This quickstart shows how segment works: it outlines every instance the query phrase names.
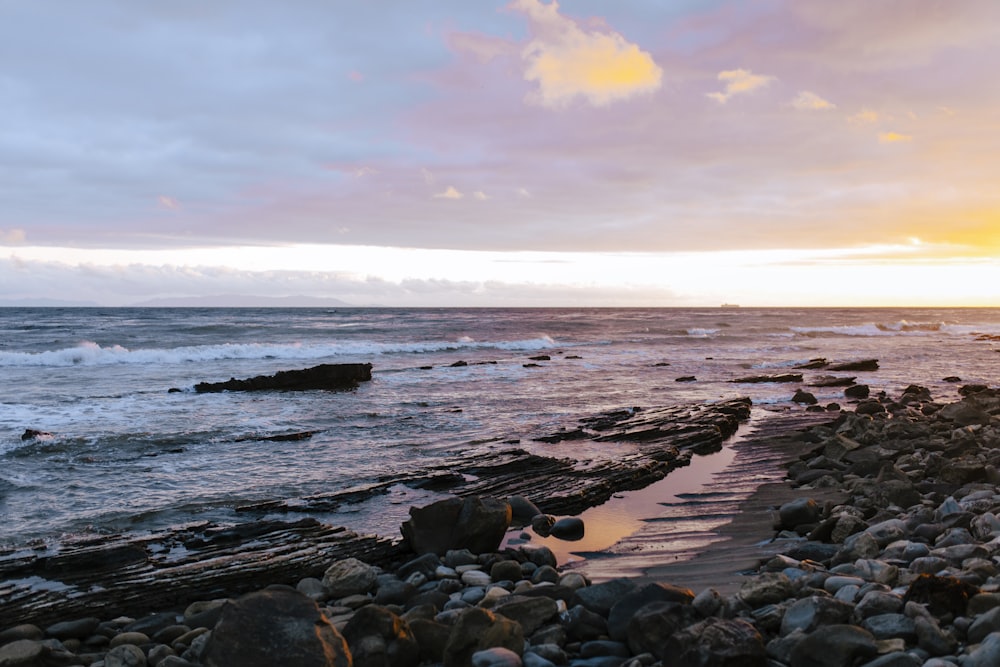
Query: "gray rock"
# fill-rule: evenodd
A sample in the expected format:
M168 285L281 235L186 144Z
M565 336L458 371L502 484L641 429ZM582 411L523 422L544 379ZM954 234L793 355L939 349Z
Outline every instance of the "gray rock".
M664 664L688 667L715 666L765 667L768 663L764 642L759 632L749 623L741 619L726 619L710 618L669 635L659 654Z
M244 667L271 667L278 664L294 664L300 667L351 667L351 656L344 639L320 611L315 602L290 587L272 586L262 591L250 593L224 606L219 622L208 636L203 658L208 667L228 667L235 664Z
M366 593L374 587L378 574L378 569L355 558L348 558L336 561L328 567L324 574L322 581L330 596L334 598L342 598L352 595Z
M495 562L490 569L490 576L493 582L506 581L516 582L521 580L522 576L522 572L520 564L516 561L510 560L503 560Z
M874 660L864 663L863 667L922 667L924 661L912 654L900 651L897 651L880 656Z
M852 667L860 660L877 656L877 647L875 638L864 629L850 625L829 625L819 627L795 646L791 653L790 667Z
M425 553L405 563L397 569L396 574L400 579L405 580L414 573L418 572L422 574L429 580L436 578L437 568L443 564L437 554L431 553Z
M834 575L826 579L824 583L824 590L831 593L837 593L838 590L848 585L861 586L865 584L864 580L858 577L838 575Z
M558 571L553 567L548 565L544 565L537 568L534 573L532 573L530 580L533 584L543 583L543 582L556 584L559 581L560 575Z
M379 576L374 602L379 605L404 605L416 594L417 590L413 585L394 576Z
M796 587L786 574L780 573L764 573L749 579L742 584L738 594L741 600L753 609L769 604L780 602L795 595Z
M969 654L962 667L995 667L1000 664L1000 633L993 633L984 638L978 647Z
M585 658L604 656L615 656L623 658L630 657L632 654L628 646L621 642L606 640L593 640L588 642L583 643L580 648L580 657Z
M685 612L685 607L691 607L675 602L651 602L635 611L627 624L627 644L635 655L648 652L659 656L663 649L664 640L688 624L691 614Z
M995 632L1000 632L1000 606L986 612L975 619L970 626L967 633L967 639L970 644L980 643L989 635Z
M849 621L854 608L850 603L828 597L813 596L795 601L785 612L781 622L780 631L782 636L788 635L796 631L811 632L821 625L828 625L843 624Z
M724 607L725 601L721 594L713 588L706 588L694 597L691 603L694 608L704 617L714 616Z
M45 634L49 637L55 638L60 640L71 639L84 639L90 636L96 629L100 623L100 619L93 617L82 618L56 623L45 628Z
M516 653L508 649L501 647L495 647L486 650L478 651L472 654L471 661L472 667L522 667L523 663L521 657Z
M542 537L548 537L552 528L556 522L556 518L550 515L544 514L535 515L531 520L531 526L533 531Z
M440 663L443 659L444 650L450 636L451 627L430 619L418 619L408 621L412 633L419 647L420 658L425 662Z
M161 613L155 613L138 619L127 625L122 628L122 632L137 632L145 634L151 637L161 630L177 623L177 614L170 612L163 612Z
M550 548L544 546L537 546L526 551L530 561L539 567L548 566L555 568L558 564L557 558Z
M950 654L956 649L957 645L955 638L941 629L933 617L925 616L918 616L914 620L916 634L919 647L933 656L941 656Z
M31 667L42 664L46 656L51 653L51 649L40 641L28 639L18 639L0 647L0 665L12 667Z
M913 619L899 613L887 613L868 617L862 621L861 626L879 640L899 638L911 644L916 642L917 638L915 625Z
M585 533L585 529L584 522L579 517L565 517L556 521L552 526L549 532L552 537L566 541L577 541L583 538Z
M106 654L104 662L105 667L146 667L147 663L146 657L142 650L137 646L129 644L123 644L112 649Z
M411 667L419 661L420 647L407 622L385 608L374 605L368 605L358 610L343 629L343 636L349 647L354 667Z
M516 495L508 498L508 502L511 507L512 513L512 520L521 525L526 525L530 523L534 517L542 514L539 508L532 502L523 496Z
M523 654L522 659L524 667L556 667L555 663L545 658L531 649Z
M590 610L581 605L576 605L568 610L563 616L563 625L569 638L579 641L587 641L599 638L607 633L607 624L604 616Z
M898 595L889 592L881 591L868 591L856 605L855 610L859 618L863 619L871 616L888 613L898 613L903 607L903 599Z

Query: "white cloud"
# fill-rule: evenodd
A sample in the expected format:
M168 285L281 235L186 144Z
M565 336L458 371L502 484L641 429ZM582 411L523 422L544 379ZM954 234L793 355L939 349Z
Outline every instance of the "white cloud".
M655 92L661 87L662 70L654 61L651 55L615 32L586 31L571 19L561 15L556 0L544 5L538 0L515 0L508 6L527 15L535 35L524 49L523 56L527 66L524 79L537 82L539 88L528 100L549 108L561 108L580 97L595 106L604 106L639 94Z
M901 143L910 142L913 140L913 136L892 131L879 133L878 138L880 143Z
M175 198L168 196L164 195L160 195L157 199L158 205L162 208L170 210L176 210L180 208L180 204Z
M490 197L483 192L481 191L474 191L472 196L479 200L484 201L490 198Z
M821 97L815 93L808 91L801 91L792 102L792 106L797 109L809 111L812 110L831 110L836 109L836 105Z
M717 76L717 80L725 82L726 86L724 92L707 93L706 95L722 104L726 103L731 97L741 94L745 94L766 86L777 78L769 75L754 75L751 70L737 69L722 71Z
M445 199L449 199L454 200L461 199L465 196L453 186L448 186L443 192L437 193L433 195L434 198Z
M871 124L879 121L880 115L875 111L868 109L863 109L863 110L849 117L848 121L854 124Z
M9 229L8 230L0 229L0 243L10 245L15 245L23 243L26 241L27 237L25 230L17 228Z

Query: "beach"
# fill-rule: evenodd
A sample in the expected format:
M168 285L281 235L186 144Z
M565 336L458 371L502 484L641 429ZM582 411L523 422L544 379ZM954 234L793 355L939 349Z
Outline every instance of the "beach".
M511 656L489 651L504 645L526 664L711 664L697 638L736 632L747 652L731 664L868 664L920 664L962 656L963 664L983 664L993 645L982 621L993 594L992 568L995 392L979 379L991 371L976 358L975 374L961 357L935 380L914 384L882 359L842 356L821 360L814 340L782 350L785 359L733 365L728 379L711 381L712 401L681 393L669 404L616 403L612 409L579 409L611 401L583 401L532 423L530 441L523 427L459 454L436 452L434 458L353 487L245 501L228 512L239 521L203 520L123 532L82 533L10 547L3 555L1 651L38 652L29 664L116 664L109 648L138 660L134 646L150 664L224 664L209 645L227 598L234 600L276 583L294 587L272 595L305 597L363 663L370 630L347 629L360 610L408 630L426 664L466 664L481 648L496 665ZM473 553L457 544L436 556L399 543L399 526L413 507L431 507L448 499L531 502L549 522L522 515L495 546ZM834 339L828 350L917 349L914 340L945 336L988 357L991 341L982 323L957 335L941 328L971 325L939 323L859 342ZM451 373L503 372L505 367L532 372L585 360L598 347L553 345L559 349L518 351L508 359L470 359L463 365L434 366ZM970 606L943 611L911 590L919 575L937 577L929 585L958 585ZM395 530L360 530L320 520L346 508L397 508L381 519ZM476 634L465 623L505 626L505 643L443 653L449 638ZM327 573L336 563L356 561L375 572L368 584L345 594ZM643 372L681 374L687 362L666 362L661 345L645 345ZM844 644L846 635L857 648L840 662L809 662L814 642ZM652 603L660 606L650 637L632 640L630 625ZM584 538L543 538L552 522L581 518ZM506 622L529 606L552 610L547 602L524 603L521 598L552 601L556 610L539 621ZM377 385L378 364L369 387L326 393L325 400L355 402ZM625 606L615 615L601 596L634 604L621 628ZM40 431L24 441L49 446L59 435ZM272 401L268 393L238 396L229 391L227 401ZM270 435L286 436L310 432L302 422ZM191 605L216 614L192 621ZM267 440L258 433L259 442L294 443L296 438ZM83 619L71 633L58 626ZM703 358L695 378L713 365ZM884 604L874 614L862 601ZM826 638L827 626L846 634ZM693 662L669 663L675 653ZM654 397L671 385L661 380ZM846 386L829 378L852 377Z

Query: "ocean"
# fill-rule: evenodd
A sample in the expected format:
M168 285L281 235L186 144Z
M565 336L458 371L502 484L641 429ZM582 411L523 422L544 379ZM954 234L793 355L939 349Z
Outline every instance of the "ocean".
M236 522L253 518L235 511L242 505L366 487L399 473L429 467L447 458L519 446L546 455L596 459L616 455L598 443L546 444L533 438L603 411L625 407L669 406L750 396L757 419L767 419L767 410L802 409L789 402L798 385L732 383L741 376L779 373L820 356L836 362L876 357L880 370L858 374L858 381L897 396L911 382L926 386L937 400L955 400L962 383L996 384L1000 373L1000 309L442 309L340 308L334 309L2 308L0 322L0 548L55 541L62 537L152 531L197 521ZM194 393L193 385L332 363L373 363L373 380L344 392ZM320 521L395 537L409 507L437 500L438 494L398 484L385 493L317 515ZM806 388L824 404L844 401L842 388ZM309 431L312 437L284 442L267 438ZM22 440L26 428L46 434Z

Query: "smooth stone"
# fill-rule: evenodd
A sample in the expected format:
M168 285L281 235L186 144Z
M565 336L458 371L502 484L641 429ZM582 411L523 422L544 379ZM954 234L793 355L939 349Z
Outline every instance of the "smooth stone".
M51 637L62 640L74 638L79 639L84 639L91 635L97 628L100 623L100 619L93 617L87 617L78 619L56 623L45 628L45 635Z
M652 602L674 602L688 605L694 598L693 592L689 589L662 583L654 583L647 584L624 595L611 608L607 617L609 637L617 641L623 641L627 639L630 620L639 609Z
M539 514L531 518L531 526L533 531L538 535L542 537L549 537L551 533L551 530L557 521L555 517L547 514Z
M918 646L932 656L940 656L952 653L956 648L958 643L953 636L944 632L932 617L918 616L914 620Z
M586 579L581 573L571 572L562 575L558 581L558 585L578 591L589 591L588 581ZM596 595L596 591L595 593L590 593L590 595Z
M550 598L540 597L529 597L513 596L512 598L497 605L493 611L521 624L525 635L532 635L558 614L559 608L556 602Z
M508 498L507 501L511 507L512 515L512 520L523 525L532 521L533 517L542 514L539 508L533 502L521 495L516 495Z
M854 608L851 604L834 598L817 596L799 599L786 609L781 621L780 632L782 636L786 636L796 631L811 632L821 625L843 624L849 621Z
M614 605L621 599L635 590L638 586L634 580L626 578L618 578L597 584L578 588L576 594L580 604L592 611L607 617ZM566 586L568 577L579 576L575 573L571 573L564 576L560 583Z
M467 549L453 549L446 551L444 558L444 564L448 567L455 569L461 573L460 567L470 565L478 565L478 560L477 556Z
M490 576L493 582L497 582L507 580L515 582L519 581L522 577L521 565L517 561L509 560L503 560L495 563L490 570Z
M354 667L414 667L419 660L420 648L408 624L388 609L374 605L370 605L359 609L342 630L342 634L349 647Z
M559 582L560 576L559 572L553 567L548 565L544 565L537 568L531 575L530 580L532 583L537 584L545 582L554 584Z
M138 632L150 636L154 635L161 630L177 623L177 614L170 612L163 612L149 615L138 619L121 628L123 632Z
M492 583L492 579L489 574L480 570L469 570L461 575L460 579L465 586L476 587L485 587Z
M836 594L843 587L851 585L860 587L864 585L865 581L859 577L847 576L840 576L837 575L828 577L824 583L824 588L827 592Z
M995 667L1000 664L1000 633L996 633L986 636L975 650L971 651L962 665L962 667Z
M680 630L689 623L691 614L685 614L685 605L675 602L658 601L649 603L635 611L628 622L626 638L629 647L634 654L648 653L659 654L662 650L664 640Z
M106 655L104 661L105 667L146 667L147 663L146 657L142 650L138 646L131 644L123 644L111 649Z
M435 578L438 568L443 566L441 561L437 554L431 553L426 553L410 560L403 564L396 570L396 574L400 579L405 580L412 574L417 572L421 573L429 579Z
M779 602L794 596L796 588L792 581L784 573L764 573L749 579L742 584L738 594L739 598L749 606L755 608Z
M982 614L975 619L970 626L967 633L967 639L970 644L974 644L982 642L987 636L995 632L1000 632L1000 606Z
M474 653L491 648L500 647L509 649L519 655L523 652L524 636L521 626L515 622L481 608L471 608L461 612L456 620L444 649L443 662L444 667L467 667L471 662L471 658Z
M495 552L501 544L512 519L511 508L507 501L494 498L478 497L460 498L454 497L440 500L423 507L411 507L409 511L410 518L402 523L400 529L405 542L418 554L430 552L447 555L448 550L465 549L480 554Z
M868 591L856 605L855 610L859 617L863 619L871 616L888 613L898 613L903 607L904 603L902 597L892 593L881 591Z
M115 648L119 646L130 644L131 645L139 646L151 643L149 636L144 633L138 632L122 632L110 639L109 648Z
M0 646L19 640L42 640L45 636L43 630L37 626L32 624L21 624L6 629L0 633Z
M28 639L17 639L0 647L0 665L15 667L25 666L30 667L43 664L44 659L51 651L49 647L40 641Z
M604 616L588 609L582 605L576 605L562 615L562 624L568 636L578 641L596 640L607 633L607 624Z
M524 667L556 667L555 663L545 658L532 650L524 652L522 659Z
M324 573L322 581L332 598L343 598L348 596L366 593L374 587L378 574L378 569L355 558L348 558L336 561L328 567Z
M516 653L508 649L501 647L496 647L472 653L471 662L472 667L522 667L523 663L521 657Z
M691 603L693 608L697 610L703 617L708 617L716 615L722 609L725 602L721 594L716 590L712 588L706 588L694 597Z
M553 551L548 547L541 545L527 548L526 551L530 561L539 567L547 565L554 568L558 566L558 561Z
M922 667L924 661L914 655L900 651L896 651L881 656L871 661L864 663L863 667Z
M623 658L630 657L632 654L628 646L622 642L606 640L593 640L588 642L583 643L580 648L580 657L585 658L604 656L615 656Z
M807 636L792 649L790 667L853 667L860 659L873 658L877 655L876 639L869 632L856 626L840 624L821 626Z
M782 526L787 529L794 529L798 526L806 524L814 524L820 519L821 509L814 499L810 498L799 498L781 505L779 509L779 519ZM816 402L814 397L812 402Z
M911 644L916 642L916 629L913 619L899 613L886 613L868 617L862 621L861 626L879 640L899 638Z
M583 538L585 534L585 528L583 520L577 517L565 517L556 521L552 526L549 532L552 537L566 541L577 541Z

